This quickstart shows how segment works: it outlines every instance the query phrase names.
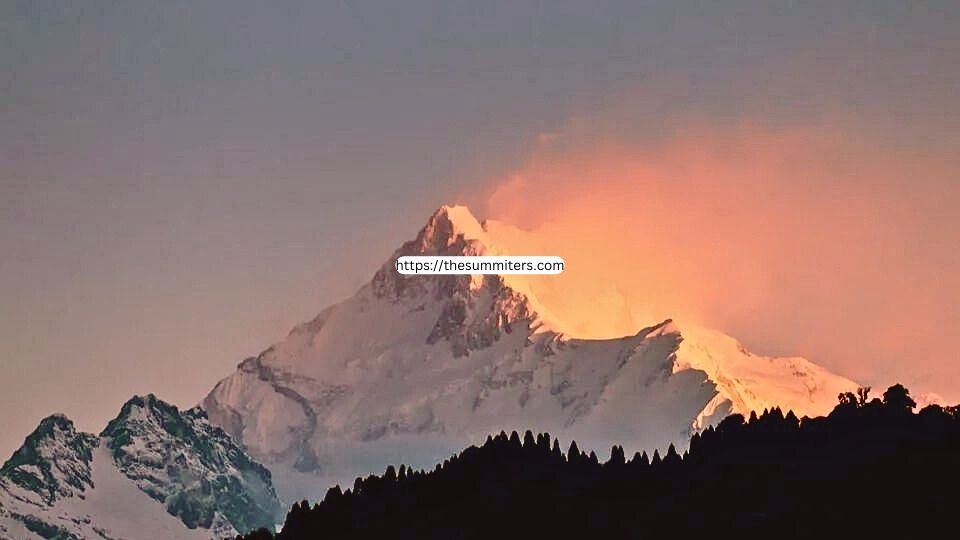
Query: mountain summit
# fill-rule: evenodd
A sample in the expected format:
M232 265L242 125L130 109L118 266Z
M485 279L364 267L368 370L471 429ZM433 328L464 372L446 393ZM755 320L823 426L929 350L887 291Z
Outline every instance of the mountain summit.
M413 243L403 246L411 251L402 255L444 255L469 254L456 249L450 250L461 236L465 242L475 241L482 244L486 235L482 225L465 206L456 206L444 205L437 209L419 233Z
M856 389L856 384L801 358L769 358L751 354L735 340L717 332L665 321L617 339L574 339L552 326L549 306L541 305L517 276L402 275L395 270L396 258L406 255L471 255L501 253L486 229L464 206L443 206L435 212L414 239L403 244L355 295L326 309L309 322L297 326L285 339L239 364L236 372L218 383L202 403L212 422L223 427L253 455L271 468L279 494L287 501L319 497L331 483L351 483L356 476L382 470L388 462L428 466L462 446L482 441L488 434L510 429L547 431L600 450L617 441L629 450L685 446L691 434L730 414L779 406L804 416L829 412L839 393Z

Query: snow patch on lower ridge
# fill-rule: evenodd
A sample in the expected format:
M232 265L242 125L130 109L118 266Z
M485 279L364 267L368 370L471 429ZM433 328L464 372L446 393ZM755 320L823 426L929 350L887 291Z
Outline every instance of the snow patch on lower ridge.
M683 330L676 329L684 338L678 350L675 370L693 369L705 372L710 381L717 385L718 393L705 410L706 418L713 418L726 407L731 412L747 414L777 407L785 411L791 410L798 416L814 416L826 413L836 404L838 394L856 389L856 383L832 373L820 366L800 357L770 357L753 354L735 339L719 332L694 326L685 326ZM714 422L702 421L701 428Z
M778 406L806 416L829 412L840 392L853 391L858 385L802 358L772 358L751 354L735 340L718 332L667 321L617 339L576 339L559 332L548 311L522 283L495 276L405 276L395 272L395 258L406 255L467 255L495 252L484 228L462 207L442 207L412 241L406 242L354 296L329 308L262 353L241 362L235 372L218 383L201 404L211 419L271 469L278 492L284 502L319 498L333 482L351 486L355 477L381 471L388 463L430 467L466 445L482 442L488 434L512 429L546 431L604 455L615 442L630 450L685 447L692 433L713 424L732 412L743 413Z

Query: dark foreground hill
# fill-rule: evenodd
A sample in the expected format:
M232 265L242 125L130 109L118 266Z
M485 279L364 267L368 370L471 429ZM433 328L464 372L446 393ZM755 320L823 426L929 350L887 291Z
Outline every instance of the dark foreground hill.
M960 514L960 409L929 406L917 413L907 390L898 384L884 393L883 399L868 400L866 393L840 395L840 402L828 417L803 420L775 409L748 420L737 414L692 439L689 451L681 457L672 447L662 456L636 455L627 460L618 446L605 463L579 452L574 442L566 453L547 434L500 434L479 447L471 447L428 472L389 467L383 476L358 479L351 489L332 488L322 502L311 507L305 502L293 506L277 539L334 538L469 539L476 538L578 538L753 537L758 538L913 537L954 530ZM263 530L245 536L246 540L274 538Z

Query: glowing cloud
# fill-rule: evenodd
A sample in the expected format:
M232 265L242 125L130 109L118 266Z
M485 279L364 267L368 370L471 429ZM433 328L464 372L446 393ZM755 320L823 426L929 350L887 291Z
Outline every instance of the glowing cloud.
M561 255L568 263L561 276L530 277L532 289L569 332L586 338L629 334L655 321L672 318L723 330L763 353L800 354L854 378L878 384L896 380L960 396L960 337L957 301L960 296L960 214L960 188L955 161L929 154L921 155L822 129L773 130L744 124L732 130L705 126L678 130L657 141L633 144L579 136L573 141L558 133L543 138L525 165L498 182L487 203L488 229L496 243L518 253Z

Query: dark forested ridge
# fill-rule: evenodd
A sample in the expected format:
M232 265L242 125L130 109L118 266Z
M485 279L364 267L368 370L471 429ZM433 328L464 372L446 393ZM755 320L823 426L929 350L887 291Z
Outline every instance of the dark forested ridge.
M897 384L880 398L868 399L867 392L841 395L839 405L826 417L802 420L776 409L748 419L736 414L693 438L688 452L681 456L672 447L663 455L635 455L628 459L616 445L604 464L594 454L584 455L573 443L565 453L548 434L500 434L479 447L470 447L428 472L389 467L383 476L358 479L351 489L332 488L322 502L311 507L305 501L293 507L278 538L394 538L439 539L500 538L653 538L727 535L772 538L896 537L911 538L928 533L953 535L960 516L957 493L960 476L960 408L929 406L916 413L907 389ZM246 535L246 540L274 538L263 530Z

